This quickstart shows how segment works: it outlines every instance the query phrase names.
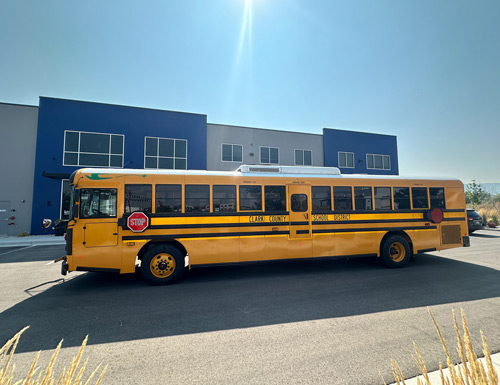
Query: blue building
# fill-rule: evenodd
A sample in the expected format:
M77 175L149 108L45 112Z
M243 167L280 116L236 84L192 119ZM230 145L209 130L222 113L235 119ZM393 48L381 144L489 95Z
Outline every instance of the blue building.
M72 172L81 167L156 168L185 169L206 169L207 149L206 128L207 122L206 115L141 108L41 97L39 107L37 132L31 234L38 234L42 232L40 225L43 218L61 218L67 215L64 211L67 206L63 203L67 197L67 180Z
M343 174L399 175L396 136L323 128L323 135L248 127L208 124L206 115L44 97L40 97L39 106L25 106L0 103L0 128L2 132L0 172L10 183L0 184L0 234L17 235L28 231L32 234L47 233L41 227L42 218L56 220L69 215L69 177L74 170L83 167L105 167L151 169L235 170L242 164L268 164L300 166L338 166Z
M398 163L397 140L396 136L342 130L325 128L323 131L323 140L324 166L333 167L340 167L341 173L348 174L366 174L389 175L399 175Z

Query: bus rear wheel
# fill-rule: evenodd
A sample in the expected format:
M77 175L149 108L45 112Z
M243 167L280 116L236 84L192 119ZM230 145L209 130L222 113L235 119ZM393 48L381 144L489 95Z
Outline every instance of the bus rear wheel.
M410 247L408 243L404 237L397 235L393 235L386 239L382 246L381 251L381 256L382 260L387 267L394 268L399 268L403 267L407 264L410 259L411 255Z
M146 251L141 261L140 271L143 278L151 284L156 285L164 285L177 282L182 276L184 269L184 257L179 249L174 246L166 244L160 244L152 247Z

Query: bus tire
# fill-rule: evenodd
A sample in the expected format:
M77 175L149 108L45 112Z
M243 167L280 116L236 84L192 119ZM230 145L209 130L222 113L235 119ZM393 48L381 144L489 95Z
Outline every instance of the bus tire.
M181 278L184 271L184 257L179 249L173 245L165 244L158 244L148 249L145 253L141 261L141 265L140 270L142 277L152 285L163 285L175 283Z
M399 268L403 267L407 264L411 257L411 252L410 247L406 239L399 235L394 235L387 238L383 244L381 250L381 258L383 262L387 267L392 268Z

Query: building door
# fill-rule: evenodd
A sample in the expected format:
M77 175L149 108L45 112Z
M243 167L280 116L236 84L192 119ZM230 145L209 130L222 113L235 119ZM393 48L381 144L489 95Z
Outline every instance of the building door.
M0 201L0 235L7 235L8 233L8 226L10 214L10 201Z

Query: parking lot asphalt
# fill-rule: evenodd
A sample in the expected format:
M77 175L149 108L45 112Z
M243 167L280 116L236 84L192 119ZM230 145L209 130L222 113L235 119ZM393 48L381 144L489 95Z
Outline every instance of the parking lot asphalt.
M500 233L484 230L471 235L471 247L419 255L406 269L391 270L383 267L374 259L277 262L248 266L234 266L194 269L177 285L151 288L137 276L90 273L72 273L64 278L59 273L60 266L49 262L64 253L63 245L9 247L0 249L0 345L24 326L31 325L18 346L17 363L20 372L29 365L36 351L42 350L42 358L48 358L60 339L64 338L62 361L77 349L85 335L90 334L87 352L92 364L103 362L111 364L104 382L108 384L139 383L233 384L296 383L381 384L379 371L387 382L391 382L390 358L397 359L407 378L418 373L412 358L412 340L417 343L429 370L436 369L443 358L442 349L426 309L431 308L451 346L454 338L451 310L465 309L476 347L480 347L479 330L483 330L494 353L500 351L500 258L498 252Z

